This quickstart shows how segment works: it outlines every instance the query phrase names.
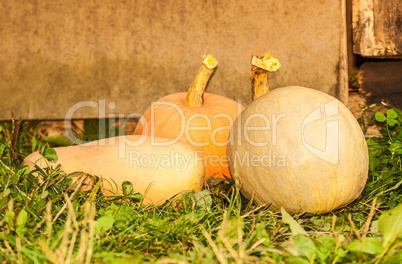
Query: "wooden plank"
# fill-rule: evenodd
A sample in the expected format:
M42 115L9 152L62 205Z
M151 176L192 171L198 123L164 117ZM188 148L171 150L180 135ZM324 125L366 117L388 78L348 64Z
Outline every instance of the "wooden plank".
M388 62L368 62L363 64L359 73L359 83L363 93L367 96L367 104L378 103L384 101L393 105L398 108L402 108L402 61L390 61Z
M357 54L367 57L389 58L390 57L402 57L402 0L353 0L353 21L352 25L353 29L353 51Z

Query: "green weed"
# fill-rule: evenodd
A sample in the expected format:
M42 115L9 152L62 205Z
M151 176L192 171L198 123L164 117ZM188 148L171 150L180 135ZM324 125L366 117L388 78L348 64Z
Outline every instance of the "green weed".
M382 136L367 139L370 157L369 179L366 187L359 199L346 207L323 215L302 214L290 216L286 211L278 212L271 211L267 205L258 206L244 199L233 182L229 180L211 179L201 192L186 193L159 206L145 206L138 202L142 197L134 193L130 185L124 185L124 195L112 198L103 196L98 182L89 192L79 192L59 167L44 170L38 167L33 173L21 165L22 158L32 151L39 150L49 159L57 158L51 148L56 143L43 140L36 131L38 123L21 122L19 130L15 127L18 121L0 123L0 263L206 263L402 263L402 210L401 199L402 111L387 106L378 113L373 107L365 109L365 113L372 111L374 117L368 120L359 119L364 130L370 125L379 125Z

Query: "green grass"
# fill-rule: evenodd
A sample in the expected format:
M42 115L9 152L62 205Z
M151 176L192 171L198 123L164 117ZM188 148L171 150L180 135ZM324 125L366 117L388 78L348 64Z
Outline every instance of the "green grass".
M59 168L38 171L44 179L41 183L21 163L24 156L35 150L44 152L47 147L57 145L58 140L41 138L37 132L38 122L23 122L18 130L18 121L0 123L0 263L187 263L402 263L402 208L399 204L402 200L402 113L397 108L384 114L377 114L368 121L359 120L364 130L371 125L378 125L383 136L367 139L370 152L370 165L369 180L361 196L347 207L322 215L301 214L290 216L285 212L274 212L263 206L257 206L243 198L231 181L212 181L201 192L189 193L158 207L146 206L136 203L138 196L128 193L124 196L113 198L103 196L97 184L90 192L77 192ZM370 112L373 108L367 108L364 112Z

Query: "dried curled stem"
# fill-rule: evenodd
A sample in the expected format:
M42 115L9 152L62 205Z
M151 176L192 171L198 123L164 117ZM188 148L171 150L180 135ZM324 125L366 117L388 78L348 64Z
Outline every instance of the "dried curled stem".
M274 55L270 53L266 52L263 57L252 56L251 63L253 65L251 78L252 84L253 96L253 100L254 100L263 95L269 92L268 82L267 77L268 72L274 72L279 69L281 65Z
M206 86L208 82L218 63L215 58L211 55L207 55L203 57L202 65L198 73L193 82L189 88L187 95L185 99L185 105L193 107L203 106L203 95L205 91Z

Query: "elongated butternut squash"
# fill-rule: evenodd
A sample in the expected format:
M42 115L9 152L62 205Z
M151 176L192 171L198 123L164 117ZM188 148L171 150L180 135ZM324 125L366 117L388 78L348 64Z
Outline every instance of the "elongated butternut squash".
M197 156L197 152L188 144L181 142L162 146L154 142L147 136L131 135L104 139L80 145L65 147L55 148L58 158L57 162L50 162L37 152L28 155L24 161L33 170L36 165L43 168L60 164L61 170L68 174L75 172L81 172L102 177L102 189L105 195L114 195L122 193L122 183L127 180L134 185L134 192L139 192L144 196L143 203L147 204L151 203L156 204L160 203L171 197L184 191L196 191L202 189L203 176L205 172L202 158ZM156 142L163 142L164 138L158 138ZM77 182L79 178L73 178Z

